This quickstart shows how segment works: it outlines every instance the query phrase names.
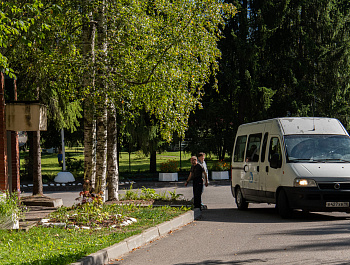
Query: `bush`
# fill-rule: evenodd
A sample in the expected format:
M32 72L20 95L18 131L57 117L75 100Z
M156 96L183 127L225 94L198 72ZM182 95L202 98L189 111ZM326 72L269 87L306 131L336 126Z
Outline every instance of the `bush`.
M230 167L229 163L223 160L219 160L221 161L215 161L211 169L213 171L225 171L229 170L229 165Z
M66 160L66 164L67 170L71 172L75 172L84 171L84 160L80 159L73 158L69 157L67 157Z
M11 217L14 215L18 218L22 218L24 214L24 211L22 206L21 208L21 203L16 192L11 193L10 195L9 192L3 193L0 192L0 219L7 217Z
M160 164L160 171L166 173L173 173L177 171L178 169L178 161L173 160L169 160L166 162L164 162Z
M146 158L146 156L143 152L142 150L139 150L135 152L135 159L140 160Z
M55 178L57 174L55 173L44 173L43 172L42 177L44 183L44 180L51 181L53 181Z

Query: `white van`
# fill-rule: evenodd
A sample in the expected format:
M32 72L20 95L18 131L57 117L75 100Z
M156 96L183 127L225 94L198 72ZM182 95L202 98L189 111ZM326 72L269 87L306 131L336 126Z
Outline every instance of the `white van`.
M291 217L293 209L300 209L306 211L328 212L335 211L350 212L349 204L350 200L350 138L345 128L337 119L327 118L278 118L251 123L239 126L233 151L231 174L231 191L236 200L238 209L243 210L247 208L249 202L276 204L278 211L282 218L287 218Z

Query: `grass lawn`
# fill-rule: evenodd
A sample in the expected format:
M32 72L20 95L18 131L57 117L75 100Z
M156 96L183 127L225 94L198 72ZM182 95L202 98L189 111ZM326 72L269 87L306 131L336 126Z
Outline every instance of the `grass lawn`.
M163 222L171 219L189 210L189 208L176 208L167 206L161 207L137 207L133 205L125 206L110 205L107 209L110 214L121 214L125 216L136 218L137 222L125 227L108 228L84 230L85 229L71 229L44 227L38 226L31 229L27 232L22 231L0 230L0 264L29 264L33 265L37 264L46 265L50 264L54 265L67 264L74 262L85 256L112 245L121 241L133 235L138 234L147 229Z
M150 157L144 155L139 152L132 152L130 155L126 152L121 152L119 159L119 169L121 176L125 173L147 173L149 170ZM71 172L75 176L83 177L83 148L79 147L74 147L72 148L66 148L66 160L67 170ZM176 151L172 152L157 153L157 171L160 172L160 164L166 162L169 160L173 160L177 161L179 167L178 170L185 171L189 171L191 166L190 161L191 153L181 152L181 161L180 159L180 151ZM53 179L62 169L58 163L57 154L49 154L43 152L41 161L43 178ZM218 158L214 155L205 157L208 169L210 172L214 164L218 162ZM20 156L21 160L21 170L24 170L24 165L23 164L25 153L21 152ZM229 161L229 156L224 160Z

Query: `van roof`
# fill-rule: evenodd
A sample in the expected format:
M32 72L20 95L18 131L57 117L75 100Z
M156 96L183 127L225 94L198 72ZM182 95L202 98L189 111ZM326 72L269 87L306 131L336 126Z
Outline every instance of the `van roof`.
M323 134L344 135L348 135L347 131L340 122L340 121L334 118L316 117L284 117L280 118L277 118L261 121L250 123L251 125L255 124L259 124L269 122L273 122L271 123L277 122L281 130L284 135L299 134Z
M288 118L280 118L278 119L281 125L281 128L284 132L284 134L337 134L342 135L347 134L347 132L340 122L336 119L332 118L306 117L300 117L292 118L286 117Z

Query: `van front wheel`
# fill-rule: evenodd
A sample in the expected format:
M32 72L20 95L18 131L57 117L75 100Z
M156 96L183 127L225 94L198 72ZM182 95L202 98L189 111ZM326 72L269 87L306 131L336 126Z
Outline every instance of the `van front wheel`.
M244 199L241 189L238 187L236 190L236 204L238 209L240 210L244 210L248 208L248 202Z
M284 190L281 190L278 195L277 206L278 212L280 216L284 219L287 219L292 217L293 210L289 207L287 196Z

